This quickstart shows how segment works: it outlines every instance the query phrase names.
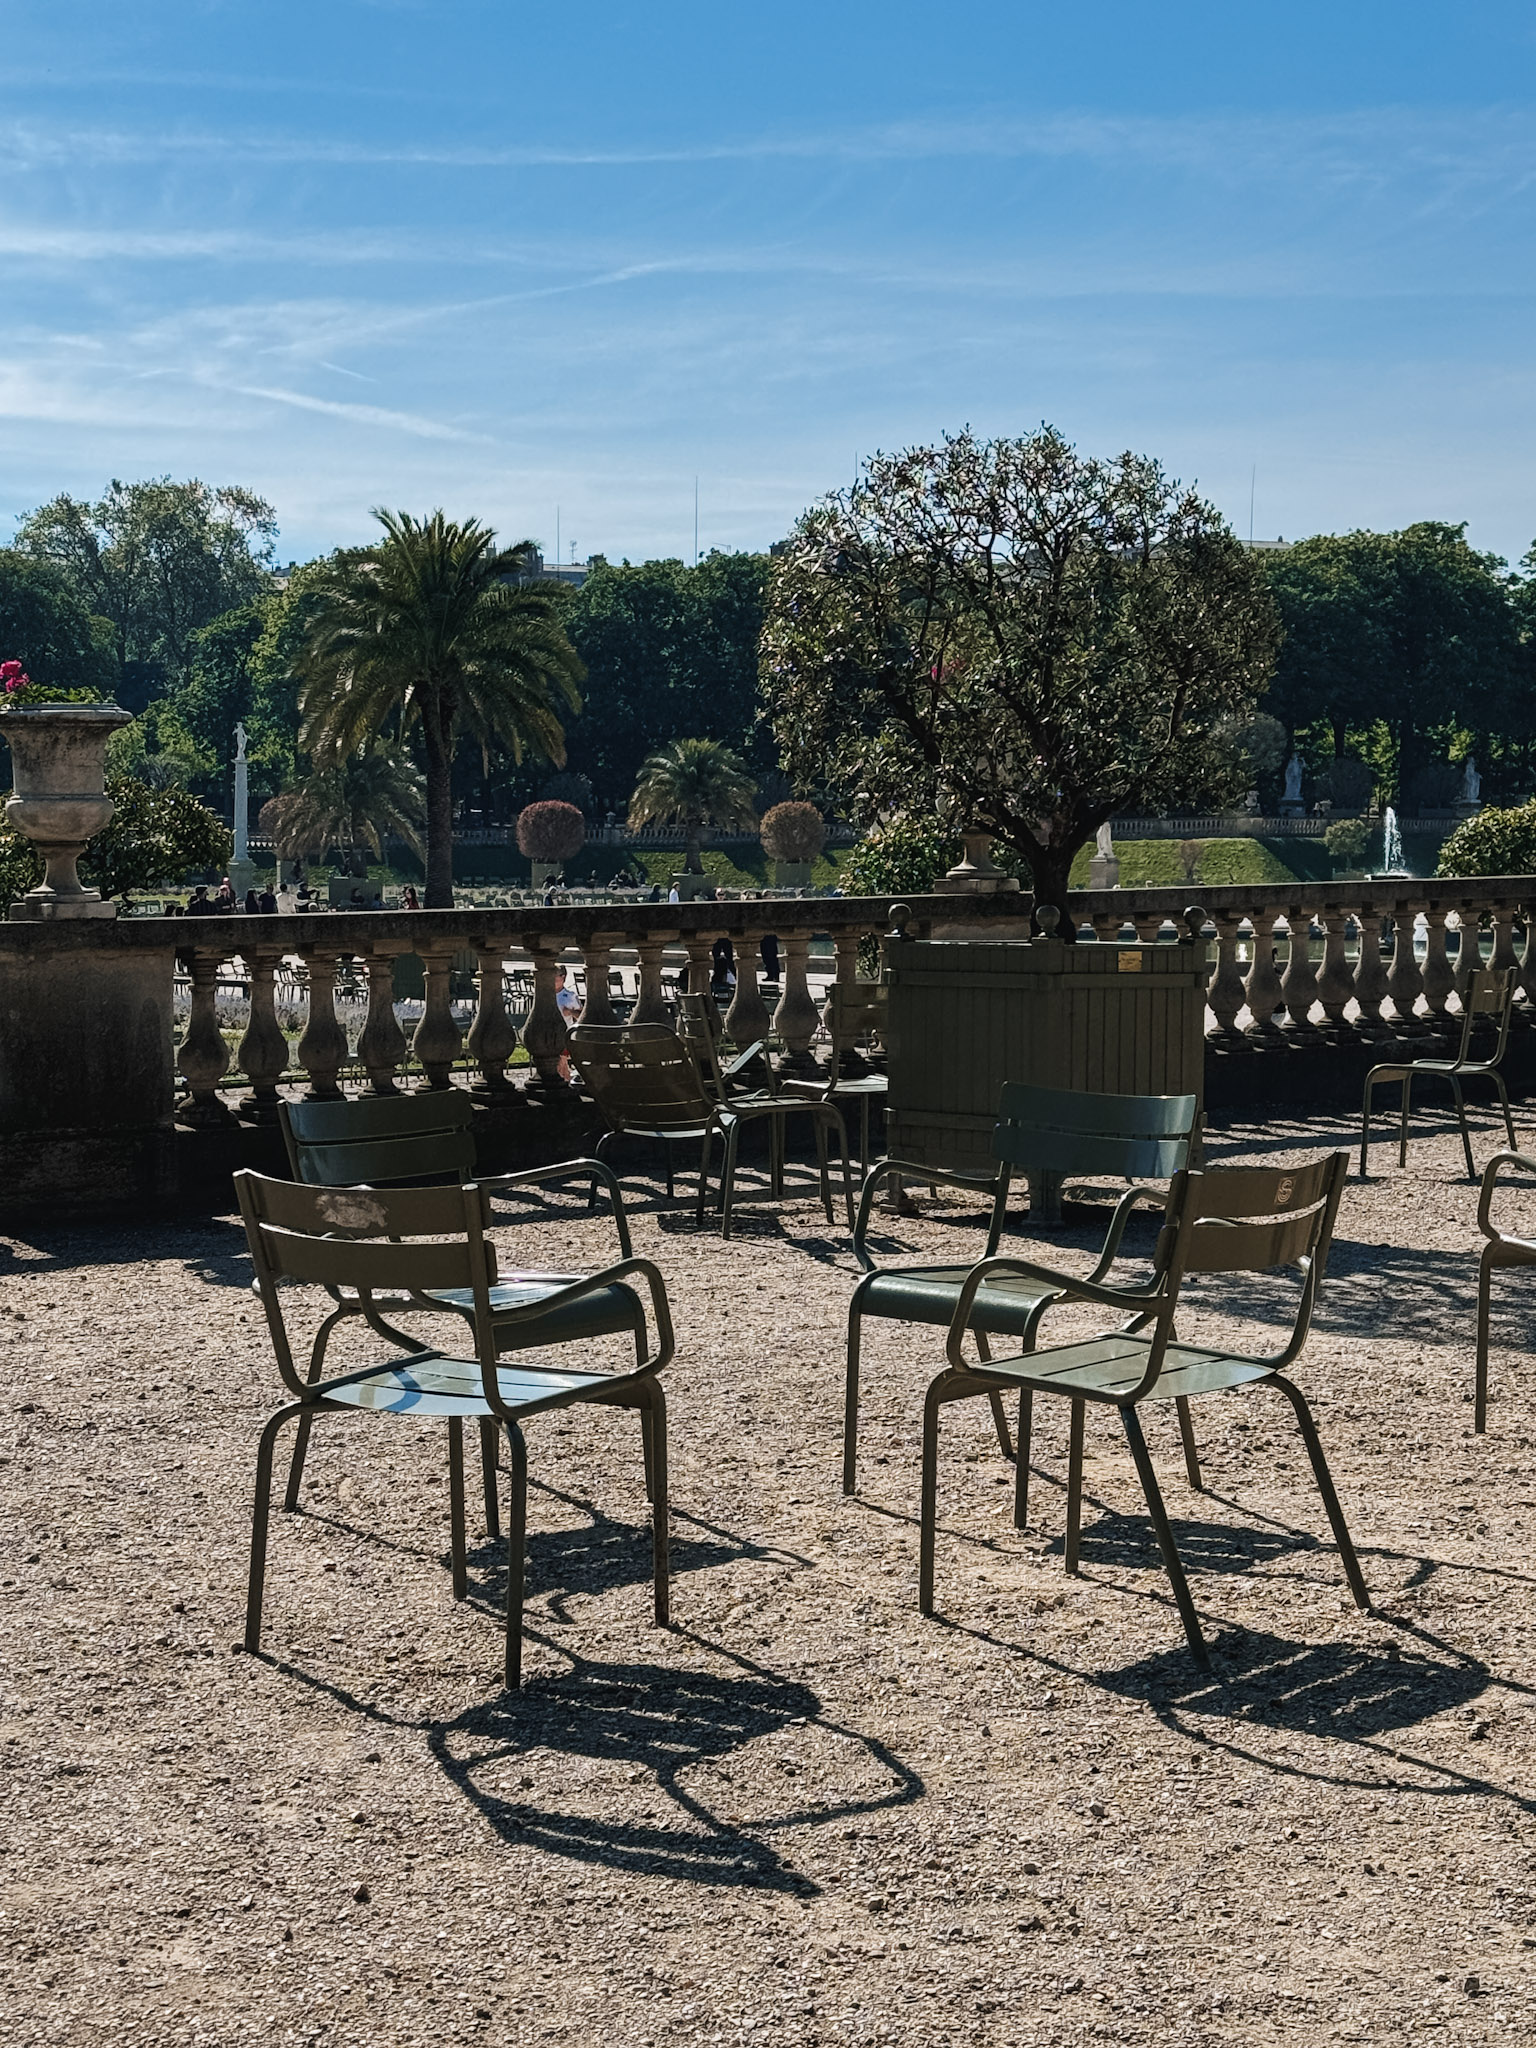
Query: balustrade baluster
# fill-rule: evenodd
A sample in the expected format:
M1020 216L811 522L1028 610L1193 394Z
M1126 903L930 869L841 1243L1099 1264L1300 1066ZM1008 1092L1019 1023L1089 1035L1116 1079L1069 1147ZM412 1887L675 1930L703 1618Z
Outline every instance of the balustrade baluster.
M176 1121L195 1127L216 1127L231 1122L230 1112L217 1095L217 1087L231 1061L217 1018L217 974L222 963L220 952L199 949L186 956L191 984L188 1025L177 1053L177 1068L188 1082L192 1096L176 1110Z
M1519 970L1522 964L1513 942L1513 926L1516 906L1505 898L1492 905L1490 912L1490 919L1493 941L1488 967L1494 971Z
M1319 913L1325 934L1325 952L1317 982L1318 997L1325 1015L1324 1035L1336 1044L1346 1042L1355 1035L1345 1012L1354 994L1355 976L1347 955L1350 913L1341 905L1329 904Z
M568 1031L557 1001L555 979L561 945L556 939L535 938L528 943L532 959L535 991L532 1007L523 1027L522 1039L535 1071L535 1079L543 1088L560 1086L560 1062L568 1043Z
M1279 1027L1274 1023L1274 1013L1283 1001L1282 983L1275 964L1274 913L1268 909L1249 913L1253 931L1253 957L1245 988L1247 1003L1252 1020L1248 1028L1249 1038L1278 1044L1283 1042Z
M582 944L586 994L579 1020L582 1024L611 1027L617 1023L610 990L611 955L617 934L595 933Z
M1463 1005L1466 1003L1472 975L1481 967L1481 913L1468 907L1458 911L1459 944L1455 970L1455 990Z
M466 1048L481 1070L481 1079L474 1092L491 1097L505 1097L513 1091L504 1071L518 1041L505 1005L504 959L505 943L488 938L477 943L479 986L476 1013L466 1040Z
M338 1099L342 1094L337 1076L349 1053L347 1036L336 1012L335 991L338 963L333 949L310 943L302 948L309 986L308 1015L297 1049L297 1057L309 1080L308 1097L312 1100Z
M1517 1001L1527 1005L1536 1003L1536 930L1533 926L1533 905L1520 905L1519 915L1523 930L1524 942L1521 954L1521 969L1517 985Z
M1144 946L1158 943L1166 919L1163 913L1138 910L1131 913L1131 919L1138 941Z
M832 936L836 960L835 985L851 986L858 981L858 954L862 936L857 931L840 931ZM823 1024L831 1030L833 998L830 985L822 1012Z
M1123 921L1119 914L1102 911L1096 911L1091 914L1089 921L1096 940L1100 943L1113 943L1117 941L1120 928Z
M818 1069L810 1048L820 1021L818 1012L809 990L807 973L810 939L808 932L783 937L783 977L781 997L772 1021L775 1032L787 1048L784 1064L799 1076L813 1076Z
M1286 969L1280 983L1286 1014L1285 1030L1291 1038L1312 1043L1320 1042L1320 1034L1311 1017L1311 1011L1318 998L1318 982L1310 954L1311 914L1301 903L1292 903L1286 909L1288 936Z
M372 1093L386 1095L399 1093L394 1076L407 1055L407 1041L394 1011L393 981L395 952L374 944L365 959L368 992L366 1016L357 1051L367 1071Z
M716 933L693 932L686 935L684 941L687 953L686 993L697 997L710 993L712 977L712 948Z
M425 969L425 1007L411 1041L412 1049L425 1074L428 1090L442 1090L451 1086L452 1068L462 1046L462 1033L451 1012L453 962L460 949L455 943L423 942L417 947Z
M1428 1028L1416 1015L1417 1000L1423 988L1423 977L1417 961L1415 947L1415 919L1420 905L1410 902L1400 902L1393 914L1394 929L1392 958L1387 973L1387 982L1393 1006L1394 1020L1400 1032L1419 1034Z
M1446 924L1447 910L1431 904L1426 909L1426 952L1421 974L1422 985L1431 1021L1443 1027L1448 1021L1448 1001L1455 988L1455 972L1448 958Z
M639 963L639 990L637 1003L629 1021L634 1024L666 1024L671 1021L662 982L662 965L665 946L672 934L652 934L639 937L637 944Z
M1251 1050L1244 1034L1237 1029L1236 1020L1245 1000L1244 982L1238 955L1241 916L1222 909L1212 914L1217 937L1217 958L1207 991L1207 1003L1216 1021L1211 1040L1234 1050Z
M741 936L736 955L736 984L734 994L724 1020L725 1033L739 1046L747 1046L767 1037L771 1031L771 1018L758 983L761 931L748 931Z
M265 1125L277 1122L278 1084L289 1063L288 1043L275 1015L275 974L282 955L275 950L255 949L245 959L250 982L250 1018L238 1050L238 1063L250 1084L250 1091L240 1102L240 1114L250 1121Z
M1367 903L1357 912L1356 920L1359 933L1359 946L1355 977L1355 997L1359 1012L1358 1030L1365 1038L1376 1039L1389 1035L1389 1028L1380 1015L1381 1005L1390 992L1381 954L1381 931L1382 915Z

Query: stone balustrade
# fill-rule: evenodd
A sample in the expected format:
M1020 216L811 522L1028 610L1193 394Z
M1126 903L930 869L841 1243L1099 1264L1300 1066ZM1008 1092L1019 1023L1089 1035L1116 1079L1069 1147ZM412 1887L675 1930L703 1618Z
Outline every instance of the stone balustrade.
M352 1086L389 1094L404 1085L445 1088L463 1077L487 1106L554 1097L568 1031L555 989L561 961L583 969L587 1020L614 1021L610 969L622 963L630 1017L653 1022L670 1014L664 967L704 987L716 938L732 940L738 973L726 1024L738 1041L774 1032L792 1068L813 1068L820 1021L817 982L855 980L872 965L868 941L890 928L892 899L750 899L668 904L635 903L200 919L144 918L0 924L0 1179L7 1211L70 1182L152 1195L164 1188L173 1122L209 1129L273 1123L282 1090L333 1099ZM1465 977L1479 958L1518 970L1523 1009L1536 1008L1536 876L1443 882L1400 879L1255 887L1123 889L1074 893L1072 911L1082 939L1158 941L1198 924L1209 947L1208 1040L1214 1058L1432 1039L1455 1023ZM911 896L906 926L914 937L1019 939L1031 930L1027 895ZM395 994L395 961L409 952L423 963L424 1000L403 1026ZM233 961L250 1006L234 1046L220 1017ZM778 937L781 979L765 992L758 945L768 932ZM521 962L525 998L509 1009L504 964ZM472 1016L453 991L474 991Z

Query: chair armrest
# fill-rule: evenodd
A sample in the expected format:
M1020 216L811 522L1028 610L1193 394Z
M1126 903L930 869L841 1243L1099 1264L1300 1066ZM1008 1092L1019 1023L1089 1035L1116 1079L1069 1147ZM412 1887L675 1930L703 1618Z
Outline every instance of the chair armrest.
M886 1156L872 1163L864 1177L853 1238L853 1251L866 1272L874 1270L874 1262L865 1255L864 1246L876 1188L881 1179L897 1174L934 1183L987 1192L995 1198L1007 1169L1001 1166L989 1176L938 1169Z
M1504 1150L1496 1154L1489 1162L1483 1175L1477 1221L1480 1230L1489 1240L1498 1241L1502 1234L1491 1224L1490 1215L1492 1197L1499 1183L1501 1168L1512 1167L1536 1176L1536 1158L1516 1151Z
M1101 1281L1117 1259L1121 1242L1132 1212L1138 1201L1144 1199L1167 1207L1167 1193L1143 1184L1133 1184L1119 1198L1108 1228L1099 1260L1087 1277L1095 1281Z
M1104 1306L1135 1311L1156 1305L1165 1297L1161 1276L1148 1288L1114 1288L1088 1276L1076 1277L1034 1262L1004 1255L981 1260L973 1267L963 1282L951 1320L946 1349L952 1367L970 1369L963 1356L962 1343L978 1292L991 1276L1005 1274L1042 1281L1046 1292L1055 1298L1072 1298L1096 1302Z
M633 1275L646 1280L656 1329L655 1353L627 1371L611 1375L614 1385L660 1373L672 1359L675 1349L674 1333L664 1280L658 1267L648 1259L631 1257L555 1290L525 1308L498 1311L497 1322L535 1322L556 1307L618 1283ZM496 1381L496 1365L481 1363L485 1398L494 1412L509 1420L513 1419L503 1405Z
M622 1258L629 1259L634 1253L619 1182L613 1172L605 1163L594 1158L585 1158L499 1176L481 1177L476 1184L491 1195L522 1186L535 1186L573 1179L583 1179L602 1183L608 1194Z
M758 1040L737 1053L735 1057L722 1068L723 1077L727 1079L733 1078L743 1071L751 1062L764 1054L766 1049L766 1041Z

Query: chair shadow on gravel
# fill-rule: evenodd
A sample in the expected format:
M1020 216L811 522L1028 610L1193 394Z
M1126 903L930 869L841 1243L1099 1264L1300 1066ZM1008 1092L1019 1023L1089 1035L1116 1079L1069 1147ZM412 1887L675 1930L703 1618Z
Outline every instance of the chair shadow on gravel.
M1174 1513L1173 1520L1179 1552L1189 1573L1238 1574L1256 1570L1287 1554L1324 1549L1321 1538L1281 1525L1256 1527L1224 1522L1196 1520ZM1090 1522L1085 1519L1080 1540L1080 1558L1084 1569L1157 1568L1160 1562L1155 1536L1145 1514L1122 1513L1084 1496L1084 1507L1099 1506L1099 1519ZM1064 1545L1059 1535L1049 1547L1059 1555Z
M821 1719L821 1701L811 1688L710 1644L738 1668L725 1674L640 1662L612 1663L575 1656L562 1645L553 1646L572 1660L566 1673L530 1680L521 1694L507 1694L431 1728L429 1747L447 1778L504 1841L592 1864L712 1886L763 1888L809 1899L821 1889L760 1837L786 1829L822 1825L916 1800L925 1788L878 1740ZM835 1797L822 1806L798 1802L765 1818L737 1824L717 1816L683 1777L692 1769L737 1756L751 1743L799 1728L855 1746L861 1773L885 1780L879 1791ZM591 1774L571 1772L552 1802L510 1795L533 1790L533 1780L514 1776L519 1759L529 1758L547 1773L550 1758L578 1758L623 1769L622 1818L580 1810L601 1803L602 1785L593 1797ZM664 1800L674 1809L668 1818L654 1810ZM759 1768L754 1783L765 1785L768 1772Z

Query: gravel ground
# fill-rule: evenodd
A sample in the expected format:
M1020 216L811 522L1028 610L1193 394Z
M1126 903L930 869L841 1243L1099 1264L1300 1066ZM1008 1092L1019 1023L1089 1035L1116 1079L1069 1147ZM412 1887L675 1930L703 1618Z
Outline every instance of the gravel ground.
M236 1222L39 1234L0 1243L7 1402L0 1560L3 2038L29 2043L605 2044L1078 2043L1524 2042L1536 2035L1536 1705L1530 1567L1536 1391L1521 1368L1536 1310L1518 1275L1504 1285L1489 1435L1470 1434L1475 1202L1451 1139L1422 1139L1408 1168L1347 1191L1320 1321L1302 1368L1378 1608L1352 1609L1288 1409L1272 1394L1198 1408L1208 1492L1185 1487L1167 1414L1148 1427L1215 1652L1212 1676L1191 1665L1112 1420L1091 1417L1082 1577L1061 1570L1064 1413L1040 1419L1032 1531L1020 1534L983 1403L946 1414L937 1623L915 1613L917 1418L936 1335L875 1325L867 1341L863 1495L839 1493L841 1345L852 1258L811 1201L748 1214L729 1246L642 1197L635 1232L672 1284L680 1348L670 1373L676 1626L653 1628L636 1420L590 1409L533 1424L528 1685L499 1688L499 1547L477 1541L467 1606L449 1597L442 1433L377 1418L327 1418L316 1431L304 1514L276 1521L263 1658L238 1651L252 1453L277 1385ZM885 1250L971 1256L982 1237L979 1210L927 1202L919 1220L889 1221ZM560 1204L517 1232L519 1260L600 1261L605 1227ZM1212 1156L1281 1162L1346 1136L1323 1122L1218 1132ZM1201 1304L1252 1349L1271 1334L1280 1294L1222 1287ZM1079 1257L1086 1236L1055 1231L1047 1256Z

